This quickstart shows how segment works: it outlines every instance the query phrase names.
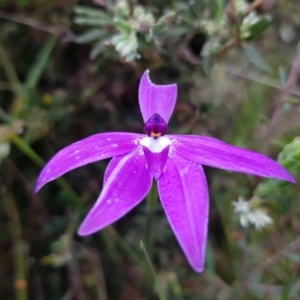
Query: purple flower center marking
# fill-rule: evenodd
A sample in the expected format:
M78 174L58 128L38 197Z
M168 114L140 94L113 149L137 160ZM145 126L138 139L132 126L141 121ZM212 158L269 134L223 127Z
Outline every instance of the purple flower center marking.
M164 135L166 132L168 128L166 123L162 117L157 113L154 113L148 120L145 125L144 128L144 129L147 133L149 137L157 138Z
M91 234L115 222L143 200L149 192L151 188L153 177L158 181L158 193L169 222L191 266L198 272L203 271L205 260L205 253L208 219L209 200L208 189L205 175L202 165L259 176L275 178L295 183L294 178L277 162L261 154L227 144L213 138L194 135L165 135L168 123L173 111L176 102L177 88L176 84L158 86L152 83L149 77L149 71L146 71L141 79L139 90L139 102L147 134L141 134L122 132L113 132L96 134L68 146L60 151L50 160L42 171L37 181L36 192L46 183L55 179L69 171L89 163L112 157L104 176L103 189L98 199L79 228L79 235L86 235Z

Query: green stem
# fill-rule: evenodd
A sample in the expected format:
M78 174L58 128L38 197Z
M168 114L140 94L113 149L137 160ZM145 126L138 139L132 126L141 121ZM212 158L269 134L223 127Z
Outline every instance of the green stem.
M132 0L126 0L129 11L129 17L132 17L134 12L134 6Z
M143 262L141 260L136 254L136 253L131 250L126 241L122 238L112 226L108 226L106 230L109 234L107 234L107 239L111 239L111 237L116 238L116 241L118 246L127 256L132 262L133 263L137 265L142 266Z
M26 141L19 136L13 133L10 136L10 138L13 144L18 147L21 152L22 152L34 162L37 166L42 167L43 167L45 163L36 153Z
M4 205L8 218L9 226L13 244L13 249L14 275L14 285L16 300L27 300L27 287L26 264L26 246L22 239L22 234L20 221L18 209L14 198L12 194L8 193L3 196Z
M141 240L140 245L143 251L146 258L146 260L152 276L154 280L159 300L166 300L166 298L159 284L159 281L155 272L153 265L146 249L142 241Z
M58 39L59 38L55 35L49 35L44 44L42 48L38 54L36 58L36 60L33 65L29 71L26 79L24 85L26 89L32 89L36 88L37 84L40 79L48 61L51 54L55 46Z
M24 96L24 92L23 87L11 62L6 52L0 42L0 62L2 65L8 79L11 85L11 86L16 98L23 98Z
M109 226L101 231L100 234L103 241L105 247L105 251L109 256L111 260L112 260L116 267L120 265L121 261L121 256L120 258L119 253L116 248L115 237L115 233L111 227L112 226Z
M157 203L158 194L156 181L155 181L152 186L151 190L147 197L147 212L146 231L145 238L146 244L147 250L148 248L149 257L152 258L153 252L153 239L154 229L153 231L155 216L155 211Z

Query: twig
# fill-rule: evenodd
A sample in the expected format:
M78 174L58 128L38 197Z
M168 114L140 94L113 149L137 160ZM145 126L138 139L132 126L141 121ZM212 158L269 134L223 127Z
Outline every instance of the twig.
M258 266L253 268L254 269L250 270L249 274L259 274L263 272L273 266L280 262L281 260L285 259L288 254L291 253L292 253L299 249L300 251L300 237L299 237L285 248L267 259Z
M278 295L278 294L282 292L282 286L276 285L270 285L262 284L250 281L246 281L245 284L249 290L254 291L258 291L265 294L272 295L273 297Z
M84 258L89 261L93 270L93 275L95 276L96 280L96 289L98 297L97 299L102 300L107 300L108 298L106 292L106 288L105 277L104 277L102 265L98 253L93 249L88 248L88 247L83 244L76 242L74 243L78 246L81 253Z
M254 73L244 72L240 72L237 68L226 65L225 64L224 68L219 66L214 66L214 68L223 72L225 72L231 75L239 77L243 79L249 80L268 86L272 87L276 89L281 90L283 89L279 81L274 79L270 77L262 76ZM300 89L299 89L295 86L291 89L290 94L297 97L300 97Z
M129 16L132 17L134 12L134 8L132 0L126 0L129 11Z
M240 46L241 42L240 39L235 38L231 40L226 44L225 44L223 48L215 55L214 60L217 61L221 59L233 48Z
M230 22L232 30L232 33L234 37L215 55L215 60L219 60L223 58L231 49L241 45L242 41L240 35L240 27L243 21L243 20L249 13L257 8L262 5L263 1L264 0L256 0L251 4L248 7L246 12L242 17L238 17L236 13L236 9L234 0L229 0L228 6L226 10L227 12L227 16Z
M83 280L82 280L78 262L77 258L73 257L68 266L69 275L71 283L71 289L74 293L74 297L73 299L81 300L85 300L87 299L85 293L83 285Z
M26 25L52 34L57 35L63 38L64 41L69 41L73 39L74 35L71 30L65 27L61 26L55 26L46 24L39 22L27 17L11 14L1 11L0 12L0 18L3 19L14 22Z
M14 176L17 181L18 181L23 185L26 192L30 200L30 204L31 208L34 208L39 209L39 214L41 214L41 210L43 215L43 219L46 223L48 219L49 220L50 216L49 212L41 199L38 194L34 194L32 185L27 178L10 158L6 158L3 162L4 168L10 169Z
M246 16L252 11L262 6L263 6L264 0L256 0L250 4L247 9L246 13L244 14L242 18L244 18Z
M300 69L300 52L299 52L294 61L292 66L287 80L283 88L275 101L275 107L273 115L272 115L270 123L267 134L267 141L265 145L264 150L263 152L267 154L269 152L272 140L276 132L277 126L280 122L281 120L283 107L286 99L291 93L296 84L298 76L298 73Z

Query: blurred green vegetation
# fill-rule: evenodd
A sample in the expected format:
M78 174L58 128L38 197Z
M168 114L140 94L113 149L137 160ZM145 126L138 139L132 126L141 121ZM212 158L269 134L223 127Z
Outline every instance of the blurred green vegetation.
M11 0L1 0L0 7L0 299L34 300L151 299L300 299L300 186L279 181L262 179L205 167L209 183L211 207L206 269L202 274L195 273L188 264L173 234L159 203L154 211L148 209L146 201L115 224L91 236L83 238L76 235L78 226L100 193L107 161L95 163L73 171L44 187L38 195L33 193L36 179L45 161L66 145L98 132L115 131L141 132L143 127L137 96L139 80L145 69L151 69L151 79L158 84L178 83L179 93L177 104L169 126L170 132L213 136L236 145L262 152L276 159L300 181L300 75L300 2L272 0L146 0ZM250 201L250 205L273 218L273 224L258 231L254 226L242 227L232 204L240 197Z

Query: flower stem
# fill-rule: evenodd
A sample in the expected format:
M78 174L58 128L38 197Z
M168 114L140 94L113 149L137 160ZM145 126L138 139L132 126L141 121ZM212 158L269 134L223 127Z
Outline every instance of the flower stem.
M149 256L151 258L152 258L153 252L153 228L155 216L155 211L157 203L158 194L156 181L155 181L152 186L150 192L147 197L147 213L146 230L145 239L146 243L145 243L148 250Z
M142 241L141 240L140 245L143 251L147 261L149 268L151 272L151 274L154 280L156 289L158 296L159 300L166 300L166 298L159 284L159 281L154 269L154 268L148 253Z

